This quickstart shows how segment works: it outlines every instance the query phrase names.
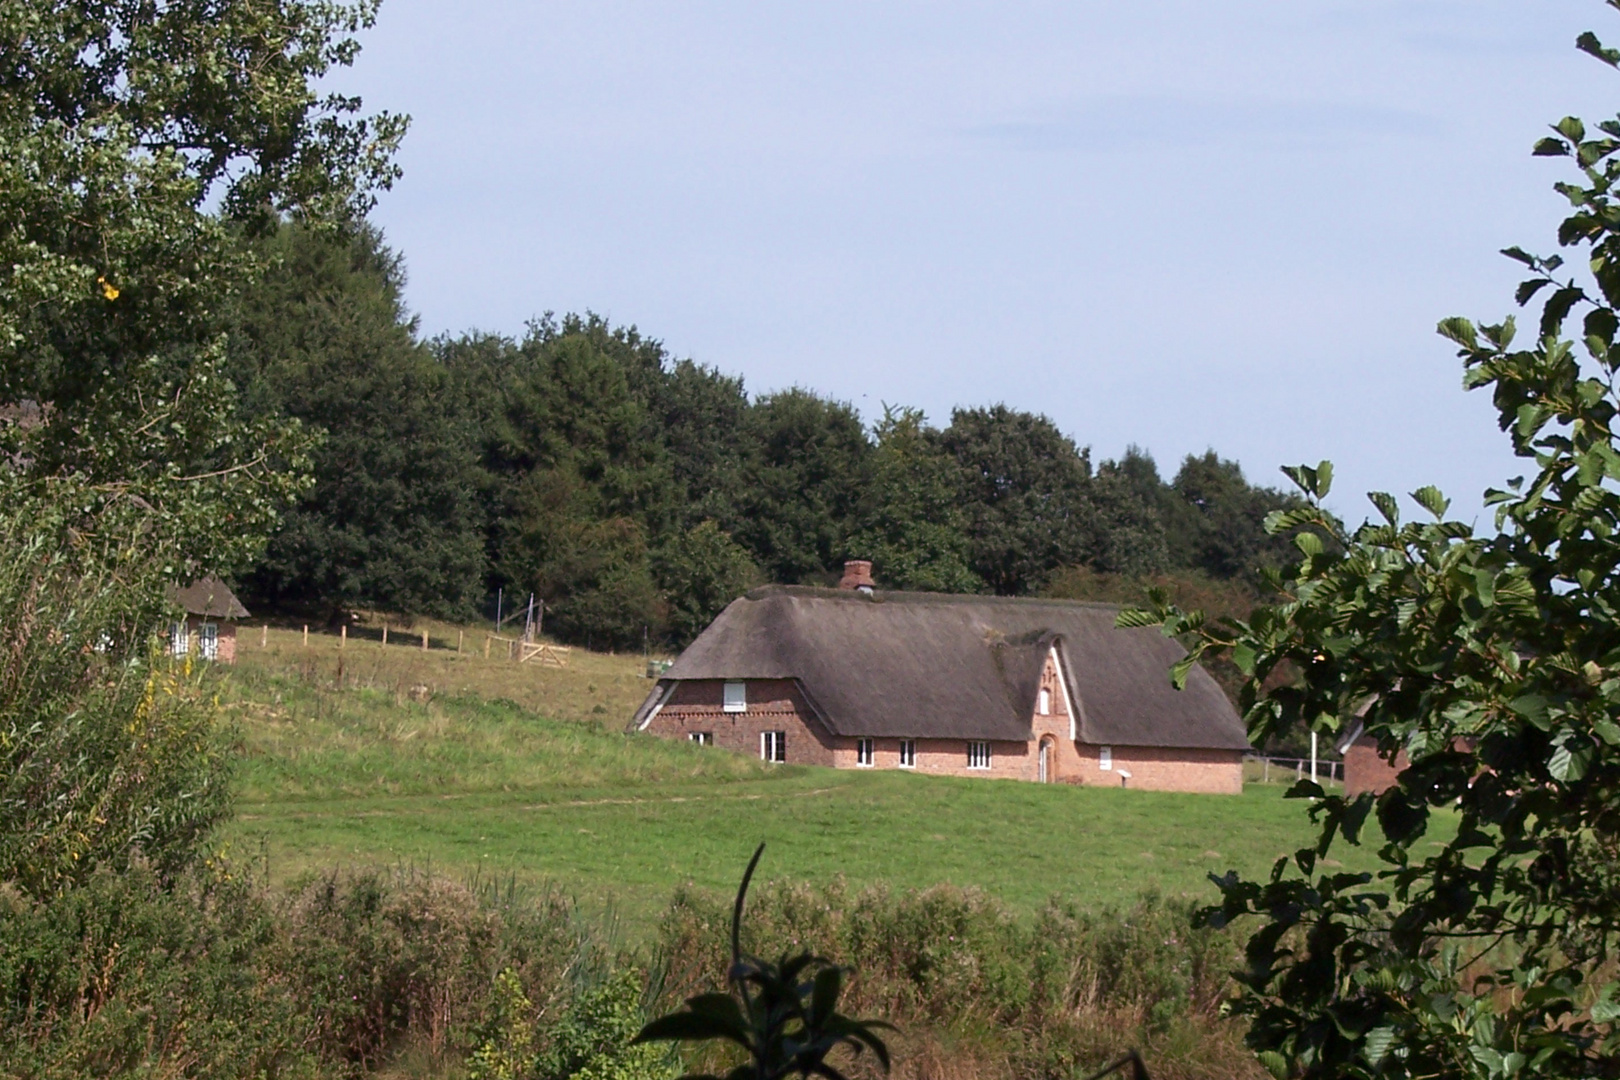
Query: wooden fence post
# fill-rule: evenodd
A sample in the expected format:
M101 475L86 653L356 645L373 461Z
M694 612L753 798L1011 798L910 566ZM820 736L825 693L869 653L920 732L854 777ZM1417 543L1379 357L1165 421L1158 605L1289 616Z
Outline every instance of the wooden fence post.
M385 621L382 627L381 645L385 647L388 641L388 625Z
M491 638L486 635L486 640L484 650L484 658L489 660L491 643Z
M429 636L428 632L425 628L422 632L422 647L423 651L428 651L429 647Z
M303 645L306 649L308 646L308 626L306 623L303 627Z
M457 646L456 651L459 656L462 652L462 650L464 631L458 630Z
M340 649L344 648L346 644L347 628L347 624L345 623L340 625Z

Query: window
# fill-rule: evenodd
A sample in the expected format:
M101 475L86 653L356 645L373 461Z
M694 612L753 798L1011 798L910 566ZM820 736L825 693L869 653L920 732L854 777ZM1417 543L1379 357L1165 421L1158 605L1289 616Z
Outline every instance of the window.
M761 733L761 759L770 762L786 762L785 731L766 731Z
M694 731L689 733L689 740L693 743L702 746L713 746L713 732Z
M968 746L968 769L991 769L991 744L987 741L969 741Z
M1051 695L1048 689L1042 688L1039 692L1038 696L1037 711L1039 715L1049 715L1051 712Z
M915 740L907 739L901 739L899 745L899 768L915 768L916 760L916 747Z
M190 648L190 636L188 623L183 622L176 622L171 625L171 646L170 650L172 655L179 657L188 655Z
M1113 766L1112 761L1112 750L1111 746L1101 746L1099 749L1099 768L1102 770L1112 770Z
M217 659L219 641L218 624L204 623L199 628L199 655L204 660L212 661Z
M870 767L874 764L874 740L870 738L857 738L857 766Z
M746 684L742 682L725 682L723 688L723 712L736 713L746 712Z

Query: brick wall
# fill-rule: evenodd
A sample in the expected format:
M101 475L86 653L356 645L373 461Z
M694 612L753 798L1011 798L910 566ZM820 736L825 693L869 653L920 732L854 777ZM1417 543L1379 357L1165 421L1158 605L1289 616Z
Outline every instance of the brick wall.
M679 682L673 695L645 730L664 737L688 739L693 732L711 733L714 746L755 757L761 754L761 733L780 730L786 733L786 759L788 763L834 765L832 741L803 698L793 680L751 680L746 683L746 709L742 712L724 712L722 680L690 680ZM851 763L854 753L851 741Z
M1393 765L1378 755L1376 740L1365 736L1353 743L1345 752L1343 760L1344 793L1347 798L1366 792L1380 793L1395 784L1399 773L1407 767L1408 761L1404 751L1399 751Z
M1142 747L1112 747L1114 769L1100 770L1098 747L1074 743L1064 697L1049 659L1047 672L1050 712L1032 716L1032 741L991 741L991 768L968 768L968 739L918 739L914 741L916 773L1035 781L1039 779L1039 745L1048 744L1048 782L1120 787L1122 769L1132 774L1126 787L1209 793L1242 793L1241 751L1178 750ZM722 680L691 680L678 683L671 697L646 728L649 733L670 738L689 738L692 732L711 733L714 746L757 757L763 731L785 731L788 762L859 769L857 738L833 736L818 721L793 680L749 680L745 712L724 712ZM900 769L900 738L875 738L872 769Z
M1009 779L1035 779L1033 749L1022 741L991 741L990 768L968 768L968 741L960 739L915 739L915 771L926 774ZM899 769L900 740L895 738L876 738L873 769ZM832 745L833 764L841 768L858 768L856 739L837 738Z
M1081 744L1076 749L1082 762L1079 772L1067 781L1089 786L1119 786L1152 790L1222 794L1242 794L1242 751L1119 746L1111 746L1112 768L1101 769L1101 746ZM1128 780L1122 776L1122 771L1130 774Z

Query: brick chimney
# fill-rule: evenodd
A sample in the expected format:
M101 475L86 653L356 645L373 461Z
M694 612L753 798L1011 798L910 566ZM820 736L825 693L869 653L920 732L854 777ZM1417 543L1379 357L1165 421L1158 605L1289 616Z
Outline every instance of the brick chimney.
M868 560L846 560L843 575L838 585L839 589L856 590L869 594L875 590L875 583L871 575L872 563Z

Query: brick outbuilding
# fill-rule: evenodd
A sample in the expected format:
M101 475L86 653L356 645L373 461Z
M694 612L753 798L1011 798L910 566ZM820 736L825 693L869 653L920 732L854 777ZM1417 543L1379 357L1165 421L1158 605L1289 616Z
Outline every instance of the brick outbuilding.
M1113 606L1070 601L878 591L857 565L849 589L767 586L734 601L665 672L631 721L630 729L698 742L771 760L851 768L897 768L929 773L1213 793L1241 793L1241 761L1248 744L1241 721L1213 678L1196 666L1179 693L1170 684L1168 670L1185 652L1154 629L1116 629Z
M206 577L185 588L171 590L170 599L183 611L183 618L172 623L169 629L169 652L176 656L193 656L200 659L233 664L236 657L237 621L248 617L249 613L230 589L215 577Z

